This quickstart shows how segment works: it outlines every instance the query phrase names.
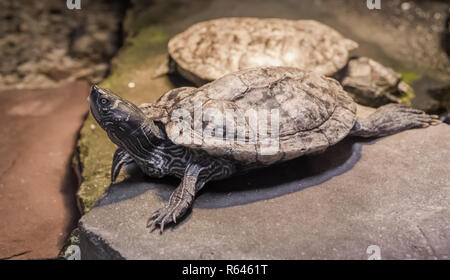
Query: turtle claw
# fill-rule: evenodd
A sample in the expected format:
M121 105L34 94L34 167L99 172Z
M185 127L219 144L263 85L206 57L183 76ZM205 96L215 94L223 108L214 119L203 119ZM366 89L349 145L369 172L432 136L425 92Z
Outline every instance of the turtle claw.
M149 229L150 234L152 232L156 229L156 223L154 223L150 221L149 221L147 225L147 229L148 227Z
M179 212L176 207L172 207L169 205L167 206L156 211L155 211L149 219L147 223L147 227L149 227L151 232L155 229L158 224L160 228L160 233L163 233L165 224L169 224L172 223L176 223L176 217L181 215L180 214L180 210Z
M154 219L160 215L160 211L162 209L160 209L156 211L155 211L149 219L150 221Z
M195 184L190 185L188 184L181 184L172 194L169 199L169 203L164 207L159 209L152 214L148 220L147 225L151 230L150 232L152 232L158 224L160 228L160 233L163 233L165 225L173 223L174 224L182 217L191 206L195 195L194 191L189 188L190 187L194 188Z
M177 202L173 204L170 203L166 206L154 212L148 220L147 225L151 233L155 229L157 225L159 225L161 234L164 230L165 225L172 223L176 223L178 218L182 217L186 211L190 207L190 203Z
M440 119L438 115L431 115L432 120L430 124L431 125L433 126L441 124L443 122Z
M434 125L432 126L438 125L442 123L442 121L438 119L439 120L433 120L431 124L432 125Z

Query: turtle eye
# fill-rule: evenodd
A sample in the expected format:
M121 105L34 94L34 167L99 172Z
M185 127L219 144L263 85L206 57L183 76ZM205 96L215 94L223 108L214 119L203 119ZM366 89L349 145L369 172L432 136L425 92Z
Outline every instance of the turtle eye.
M108 104L109 100L105 98L101 98L100 101L101 104L104 105Z

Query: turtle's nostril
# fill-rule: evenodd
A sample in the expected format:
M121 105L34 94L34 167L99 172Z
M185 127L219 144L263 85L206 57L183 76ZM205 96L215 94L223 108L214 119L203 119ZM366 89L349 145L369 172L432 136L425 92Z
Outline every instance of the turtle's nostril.
M91 94L96 94L98 96L104 94L104 92L101 88L96 85L93 85L92 87Z
M92 86L90 95L93 96L97 96L99 94L99 90L97 86L93 85L95 86Z
M101 88L96 85L93 85L92 88L89 99L95 102L99 98L104 95L105 95L105 93Z

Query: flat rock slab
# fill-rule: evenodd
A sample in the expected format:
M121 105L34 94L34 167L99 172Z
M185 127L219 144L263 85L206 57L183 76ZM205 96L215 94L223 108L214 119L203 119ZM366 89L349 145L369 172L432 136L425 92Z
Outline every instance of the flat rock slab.
M81 219L79 226L82 258L87 259L327 259L367 259L372 252L367 247L374 245L379 247L381 259L450 259L450 126L443 124L435 127L406 131L396 135L369 142L344 141L322 154L298 159L284 164L255 171L245 176L209 183L198 197L193 209L179 225L167 228L162 235L156 231L149 233L145 226L149 215L166 203L170 192L177 186L177 179L157 180L143 177L136 172L131 178L112 186L109 191L92 210Z
M12 90L0 92L0 115L1 119L0 138L0 259L56 258L68 233L76 226L78 215L75 197L77 179L71 167L72 155L79 129L88 110L86 99L90 86L85 82L77 82L59 88L40 90Z

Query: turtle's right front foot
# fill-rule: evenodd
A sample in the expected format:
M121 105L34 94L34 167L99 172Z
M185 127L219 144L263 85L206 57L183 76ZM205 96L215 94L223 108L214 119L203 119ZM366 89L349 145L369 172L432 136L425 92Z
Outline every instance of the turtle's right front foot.
M187 211L190 208L191 204L188 199L183 198L178 196L174 199L171 198L169 204L164 207L159 209L153 213L151 217L148 219L147 226L151 233L155 229L157 225L159 225L161 234L164 230L164 225L172 223L176 223Z
M147 225L151 232L159 225L161 234L164 230L164 227L166 224L175 223L182 217L192 205L195 195L195 181L190 180L185 177L180 186L175 189L171 195L169 201L168 205L154 212L148 220Z
M379 137L394 134L409 129L427 127L431 125L437 125L441 122L436 115L427 115L424 111L416 109L399 104L389 104L380 107L372 114L365 119L358 120L350 135L364 137Z

